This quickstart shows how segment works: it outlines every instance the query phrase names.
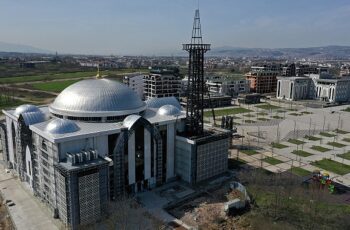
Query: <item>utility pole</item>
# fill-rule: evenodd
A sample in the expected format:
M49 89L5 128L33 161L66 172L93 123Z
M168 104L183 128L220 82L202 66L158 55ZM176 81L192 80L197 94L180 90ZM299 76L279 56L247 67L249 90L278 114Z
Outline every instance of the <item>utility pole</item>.
M309 136L311 136L311 119L310 117L309 124Z

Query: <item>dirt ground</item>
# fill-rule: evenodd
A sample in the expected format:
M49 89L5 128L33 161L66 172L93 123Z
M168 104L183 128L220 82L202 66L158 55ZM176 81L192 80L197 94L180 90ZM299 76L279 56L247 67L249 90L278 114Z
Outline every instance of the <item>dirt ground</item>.
M194 227L199 227L199 228L210 225L213 223L222 221L226 219L226 215L224 211L224 203L230 200L237 198L241 198L242 194L236 190L232 190L227 185L215 190L206 192L199 196L181 205L169 210L169 213L182 221L187 224Z
M10 230L15 229L13 225L9 215L6 207L4 203L3 204L3 200L0 196L0 230Z

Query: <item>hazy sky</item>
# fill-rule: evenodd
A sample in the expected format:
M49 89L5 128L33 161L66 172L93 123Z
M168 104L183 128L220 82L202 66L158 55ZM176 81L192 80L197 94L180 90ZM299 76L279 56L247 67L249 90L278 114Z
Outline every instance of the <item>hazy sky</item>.
M0 0L0 41L29 45L62 53L113 54L143 54L147 55L158 54L170 55L181 51L181 44L190 40L194 11L197 6L197 0L61 0L57 1L43 0ZM215 47L225 46L274 48L279 47L303 47L329 45L350 45L350 0L200 0L200 6L203 36L205 42L211 43Z

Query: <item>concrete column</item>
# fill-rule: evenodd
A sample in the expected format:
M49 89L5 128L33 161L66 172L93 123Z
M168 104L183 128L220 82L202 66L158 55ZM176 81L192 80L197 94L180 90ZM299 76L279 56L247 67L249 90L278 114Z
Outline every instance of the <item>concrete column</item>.
M145 179L147 179L151 178L151 146L152 144L150 132L146 129L144 129L144 165L144 173Z
M132 184L133 184L136 182L136 178L135 161L135 133L134 133L129 137L128 144L128 167L129 181L129 185Z
M170 178L174 177L174 160L175 136L175 124L173 123L167 125L167 157L166 168L167 166L166 173L166 180L170 179Z

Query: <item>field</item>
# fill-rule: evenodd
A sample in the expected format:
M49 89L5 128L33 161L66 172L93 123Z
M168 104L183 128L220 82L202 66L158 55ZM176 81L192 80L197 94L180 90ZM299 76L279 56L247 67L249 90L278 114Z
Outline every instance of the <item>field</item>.
M335 137L336 135L329 133L325 132L321 132L319 135L326 137Z
M58 93L65 89L67 87L81 80L79 79L77 80L73 80L57 81L38 83L33 83L30 85L34 88L33 89L39 90L52 92L56 92Z
M293 174L304 177L305 176L307 176L311 174L311 172L299 167L294 167L290 170Z
M277 119L283 119L283 117L276 115L274 116L272 116L272 118Z
M305 136L306 139L313 141L317 141L322 140L322 138L311 136Z
M0 94L0 114L2 113L1 110L11 108L16 107L18 106L26 103L26 101L18 100L17 99L5 100Z
M289 146L278 143L273 143L270 145L274 148L281 149L289 147Z
M294 144L298 145L305 144L305 142L295 139L289 139L288 142Z
M292 153L299 156L306 157L313 155L313 154L310 153L302 150L294 150Z
M336 156L343 158L347 160L350 160L350 152L349 152L342 154Z
M346 146L346 145L336 142L328 142L327 144L334 147L338 148L342 148Z
M311 149L321 152L326 152L332 150L321 146L312 146Z
M251 110L239 107L238 108L234 108L226 109L215 110L215 115L218 116L222 116L233 115L243 113L253 112ZM205 111L204 114L205 117L211 117L212 115L212 111Z
M255 106L255 107L266 110L272 110L281 108L281 107L269 104L261 104L263 105L259 105Z
M240 150L240 152L241 152L248 155L254 155L258 153L256 150Z
M328 159L324 159L319 161L317 161L310 164L323 169L340 175L344 175L350 173L350 166Z
M274 165L279 164L284 162L282 161L281 161L273 157L267 157L262 160L263 161L272 165Z
M211 229L267 229L272 230L283 229L287 230L296 229L348 229L349 224L350 206L344 202L348 194L343 197L331 194L326 190L313 189L319 187L318 183L307 186L301 186L303 179L295 175L306 176L311 173L298 168L293 168L291 173L277 174L267 174L258 170L242 171L238 176L241 183L246 184L249 193L254 201L250 211L238 217L232 217L233 221L224 226L220 226Z
M5 77L0 78L0 84L8 84L23 83L27 82L44 81L49 81L63 79L73 79L86 78L93 77L97 74L95 70L93 71L81 71L77 72L57 73L49 73L34 75L23 76ZM121 69L119 70L109 71L107 70L101 71L100 75L105 75L109 78L119 79L120 80L123 76L123 75L127 73L131 73L136 71L138 72L142 71L144 72L149 70L143 69Z

